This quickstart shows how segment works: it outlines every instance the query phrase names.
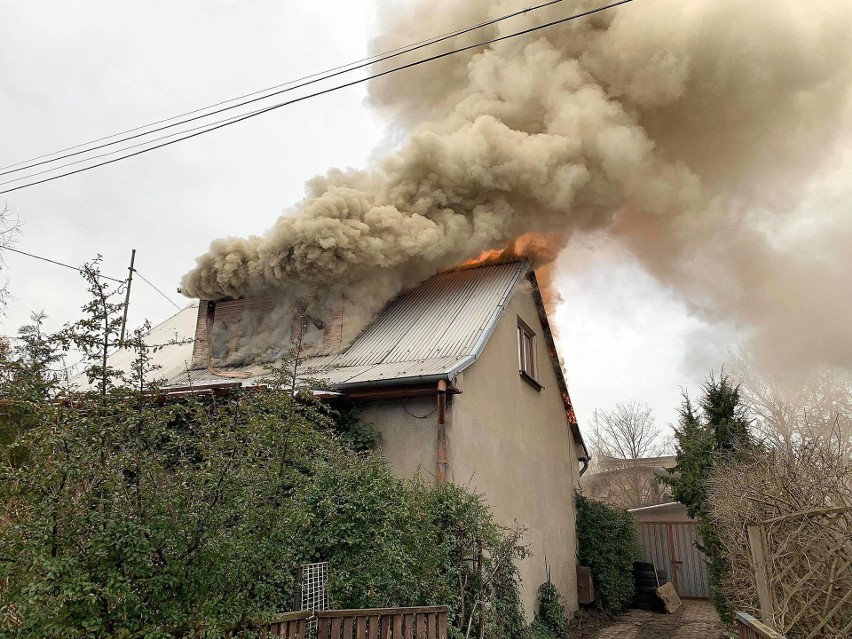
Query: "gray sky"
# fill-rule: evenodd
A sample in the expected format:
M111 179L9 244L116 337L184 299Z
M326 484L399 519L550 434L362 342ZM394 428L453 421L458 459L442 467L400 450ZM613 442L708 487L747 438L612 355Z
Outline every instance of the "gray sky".
M373 0L328 3L206 0L127 2L79 0L72 3L32 0L0 3L0 165L5 165L365 57L375 26ZM2 196L23 225L17 248L76 265L102 253L104 274L124 278L131 249L137 248L137 269L181 306L188 302L174 291L180 277L216 236L262 233L284 209L303 197L303 181L332 167L364 167L377 147L394 138L364 104L364 87L355 87L267 114L236 126L111 166ZM571 391L581 423L587 423L595 408L608 408L620 400L639 399L651 404L661 425L674 420L682 386L694 389L710 368L718 367L741 338L731 326L712 326L691 315L675 296L652 280L616 246L592 237L577 241L559 260L558 290L564 301L554 318ZM34 309L48 312L51 328L75 318L86 297L83 282L74 272L7 252L4 271L11 293L1 333L12 335ZM176 310L143 282L134 283L130 320L159 322Z

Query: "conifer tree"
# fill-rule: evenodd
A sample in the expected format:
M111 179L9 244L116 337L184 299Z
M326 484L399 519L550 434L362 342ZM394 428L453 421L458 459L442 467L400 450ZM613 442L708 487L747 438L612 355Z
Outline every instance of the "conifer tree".
M744 452L756 446L750 431L750 419L741 398L739 388L723 371L717 376L712 372L702 388L702 395L698 407L685 395L680 410L679 422L675 430L677 446L677 464L663 480L671 486L674 499L686 505L690 516L697 520L701 546L709 564L711 597L720 615L725 620L731 620L731 611L728 603L719 591L719 585L729 571L728 560L709 514L709 484L712 473L721 465L733 462Z

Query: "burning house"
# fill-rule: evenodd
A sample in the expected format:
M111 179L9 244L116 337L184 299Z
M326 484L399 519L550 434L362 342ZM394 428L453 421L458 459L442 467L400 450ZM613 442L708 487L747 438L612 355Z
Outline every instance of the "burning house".
M383 30L373 51L394 51L420 33L453 33L462 23L484 25L478 36L459 32L446 43L460 53L370 82L369 99L406 138L364 170L332 170L307 182L306 195L260 236L216 239L180 284L185 295L201 301L153 331L159 343L173 331L194 339L192 346L170 346L157 353L173 393L258 384L266 365L279 359L297 335L307 373L353 400L384 435L386 454L400 475L427 469L438 478L473 483L506 524L516 519L528 527L533 557L521 565L527 611L533 610L534 589L544 580L545 555L569 607L576 607L573 491L587 455L571 406L535 275L529 270L546 264L576 237L604 238L664 285L695 314L749 328L755 353L781 362L852 362L852 328L835 295L852 276L848 255L852 224L830 189L802 189L833 161L849 130L849 9L827 0L811 3L717 0L640 2L522 38L507 37L516 26L492 18L514 3L437 1L408 3L382 12ZM564 15L563 7L553 5L524 18L540 25ZM796 16L767 28L767 16ZM482 264L488 252L508 261ZM470 46L479 37L493 39L489 45Z
M546 580L545 557L551 568L551 577L573 610L577 606L573 493L589 457L573 411L535 273L526 260L472 266L438 274L394 299L348 344L342 342L351 320L341 309L317 317L296 306L286 308L270 298L206 301L190 306L151 331L148 341L160 343L174 337L194 338L153 353L167 393L220 392L230 388L263 384L268 365L297 339L302 341L305 359L300 366L304 376L325 381L333 390L355 403L362 417L382 432L382 450L397 473L406 477L416 473L465 484L483 494L500 522L508 526L516 522L526 527L532 556L520 564L524 607L532 614L537 586ZM111 363L121 368L125 352L118 352ZM266 332L260 347L257 335Z

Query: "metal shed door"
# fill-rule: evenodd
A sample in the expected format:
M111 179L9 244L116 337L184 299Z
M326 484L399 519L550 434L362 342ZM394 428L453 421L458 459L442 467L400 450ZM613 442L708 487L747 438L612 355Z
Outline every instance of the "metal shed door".
M696 598L709 598L707 567L703 554L697 548L697 524L680 522L663 523L637 523L640 543L648 561L653 561L658 568L667 571L671 581L680 596Z

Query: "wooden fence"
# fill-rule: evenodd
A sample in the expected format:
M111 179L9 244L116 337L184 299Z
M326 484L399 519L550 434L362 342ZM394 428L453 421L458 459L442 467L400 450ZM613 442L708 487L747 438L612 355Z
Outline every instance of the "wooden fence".
M755 573L755 582L761 610L760 616L765 623L786 634L800 636L806 639L830 639L852 637L852 507L843 507L821 509L774 518L747 528Z
M262 626L261 630L265 637L287 639L304 639L308 636L314 636L318 639L447 639L447 616L448 608L443 606L376 609L335 610L311 612L307 611L288 613ZM315 623L315 634L311 627Z
M735 615L735 621L738 639L784 639L784 637L761 622L750 615L738 611Z

